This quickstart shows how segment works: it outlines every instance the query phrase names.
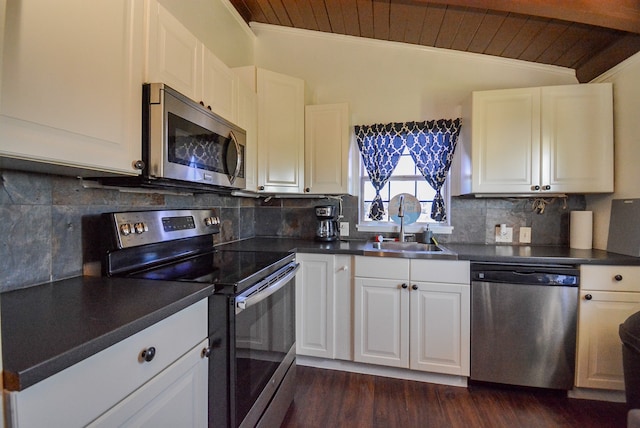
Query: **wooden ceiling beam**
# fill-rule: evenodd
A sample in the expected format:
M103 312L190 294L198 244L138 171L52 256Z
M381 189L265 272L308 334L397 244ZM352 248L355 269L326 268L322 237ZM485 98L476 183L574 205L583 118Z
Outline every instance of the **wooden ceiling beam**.
M457 0L391 0L400 3L423 4L436 4L483 9L537 16L591 25L640 34L640 0L617 0L613 1L591 0Z

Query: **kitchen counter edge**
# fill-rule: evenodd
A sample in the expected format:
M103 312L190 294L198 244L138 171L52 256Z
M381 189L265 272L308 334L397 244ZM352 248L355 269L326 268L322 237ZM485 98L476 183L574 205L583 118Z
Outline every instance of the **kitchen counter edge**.
M458 260L468 260L472 262L503 263L556 264L640 265L640 257L618 254L596 249L575 249L564 246L531 245L525 246L470 244L453 244L443 243L442 246L455 254ZM320 242L309 239L283 238L276 237L255 237L215 246L220 250L243 251L284 251L304 253L331 254L364 255L366 240L345 240L329 242Z
M210 285L168 282L159 287L156 281L115 278L81 276L1 293L3 379L5 390L21 391L127 338L213 294L214 287Z

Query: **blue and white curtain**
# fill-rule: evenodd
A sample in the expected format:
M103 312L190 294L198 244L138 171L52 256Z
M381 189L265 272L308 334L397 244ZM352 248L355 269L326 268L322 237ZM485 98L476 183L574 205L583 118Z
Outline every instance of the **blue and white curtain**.
M373 220L382 220L384 215L384 206L380 195L380 191L388 181L397 165L404 148L405 144L401 136L402 124L390 123L392 124L378 124L362 126L355 126L355 134L362 159L376 193L369 212L369 217Z
M400 156L406 147L414 160L418 169L436 193L432 206L431 218L437 221L442 221L446 219L446 212L441 191L451 164L460 131L461 119L441 119L430 121L366 125L356 126L355 131L356 138L364 164L376 192L376 195L370 209L369 217L374 220L382 220L384 213L384 209L380 195L380 191L388 181L398 163Z

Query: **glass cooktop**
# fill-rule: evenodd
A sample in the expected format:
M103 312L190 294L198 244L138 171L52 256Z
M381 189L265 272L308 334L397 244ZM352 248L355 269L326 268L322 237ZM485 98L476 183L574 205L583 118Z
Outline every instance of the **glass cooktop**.
M240 292L250 285L255 283L264 277L274 272L294 259L294 254L283 252L225 251L213 251L207 253L183 259L157 267L134 272L127 275L129 277L157 280L207 283L216 285L216 291L222 290L226 292Z

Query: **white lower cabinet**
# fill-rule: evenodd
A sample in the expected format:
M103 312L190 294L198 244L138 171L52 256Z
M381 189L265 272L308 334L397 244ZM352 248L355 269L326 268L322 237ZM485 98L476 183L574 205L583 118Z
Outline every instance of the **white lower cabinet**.
M201 353L207 345L207 300L203 299L187 308L36 384L21 391L5 392L5 401L7 405L7 422L10 427L64 427L93 425L98 426L167 426L204 427L207 423L208 360ZM151 347L155 348L155 357L147 362L142 356L142 351L148 351Z
M351 283L352 271L351 267L352 257L347 255L314 254L298 253L295 257L302 267L296 278L296 351L298 355L303 355L323 358L352 360L351 331L351 298L352 290Z
M202 427L207 425L208 360L202 357L203 349L207 348L209 342L205 340L193 348L181 358L89 425L91 427L139 427L143 426Z
M354 361L439 373L465 376L469 376L470 292L469 263L465 261L396 259L356 256L355 261L354 304Z
M424 282L412 282L410 297L410 368L416 370L469 376L469 344L470 290L469 285L465 285Z
M640 266L606 266L584 265L581 268L581 285L578 328L578 341L576 375L576 386L580 387L621 391L625 390L622 358L622 343L618 333L620 325L631 315L640 311Z

